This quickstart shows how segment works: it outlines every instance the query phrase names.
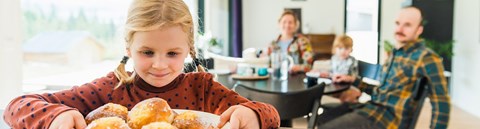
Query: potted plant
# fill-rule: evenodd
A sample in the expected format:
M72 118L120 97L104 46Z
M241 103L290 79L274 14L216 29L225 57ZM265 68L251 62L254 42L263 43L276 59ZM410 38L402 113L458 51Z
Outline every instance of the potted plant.
M221 40L213 36L212 35L211 33L207 32L205 33L203 33L199 34L198 41L199 42L195 44L196 46L201 52L208 51L213 53L222 55L223 51L223 44Z
M423 39L426 47L430 48L432 50L443 58L443 64L445 68L446 71L451 71L451 61L454 54L453 51L453 46L454 42L453 40L442 42L434 40L427 39ZM390 41L386 40L384 40L384 44L383 47L387 55L387 57L391 55L393 50L394 46Z
M220 40L214 37L212 38L208 41L209 49L209 51L217 54L222 54L223 45L220 41Z
M453 51L453 47L454 41L452 40L443 42L429 39L424 39L424 42L427 47L431 49L443 58L443 64L445 68L446 71L451 71L451 61L454 54Z
M390 41L386 40L384 40L384 44L383 47L388 57L389 56L392 54L392 53L394 46Z

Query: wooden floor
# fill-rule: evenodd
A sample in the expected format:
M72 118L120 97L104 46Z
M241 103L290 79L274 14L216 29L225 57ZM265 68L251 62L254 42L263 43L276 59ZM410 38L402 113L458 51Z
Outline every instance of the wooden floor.
M480 128L480 118L468 113L464 111L460 108L454 105L450 114L450 116L449 129L476 129ZM416 129L429 129L430 124L431 112L431 106L429 101L428 98L425 102L424 106L420 115L419 121L418 121ZM305 118L296 118L298 119L294 119L293 127L296 128L306 128L307 126L307 122Z

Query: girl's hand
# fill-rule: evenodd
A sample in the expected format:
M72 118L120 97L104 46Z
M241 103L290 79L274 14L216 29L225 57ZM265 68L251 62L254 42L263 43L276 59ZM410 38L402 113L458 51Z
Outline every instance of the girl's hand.
M82 114L76 110L71 110L62 113L56 117L50 125L49 129L71 129L73 128L78 129L82 129L86 128L86 123Z
M226 122L230 121L230 125L231 129L259 129L260 127L259 119L256 114L253 110L247 107L240 105L236 105L229 108L223 113L221 114L220 118L220 122L217 127L222 128L226 123Z

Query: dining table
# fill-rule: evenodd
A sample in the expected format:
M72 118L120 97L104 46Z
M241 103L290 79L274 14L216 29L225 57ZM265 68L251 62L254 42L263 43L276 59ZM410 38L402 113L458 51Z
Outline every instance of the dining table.
M283 79L278 79L271 77L259 77L247 78L243 77L239 79L237 75L227 74L217 74L216 79L218 82L231 89L235 89L235 87L240 85L248 87L253 88L259 91L263 91L266 93L273 93L280 96L284 95L287 96L292 93L304 91L320 83L325 83L324 88L323 95L329 95L339 93L344 91L350 88L351 84L349 83L332 83L331 79L321 78L309 77L304 74L301 73L297 74L290 74L287 79L281 80ZM292 121L290 120L281 120L281 127L292 127ZM260 101L258 100L251 99L254 101Z
M318 83L309 83L310 79L315 81L320 80L329 80L331 81L325 81L325 88L323 94L327 95L339 93L344 91L350 88L351 84L349 83L332 83L331 79L325 78L317 78L307 77L305 74L299 73L297 74L290 74L287 79L283 80L279 79L274 79L273 77L257 78L253 79L245 78L238 79L234 78L232 74L220 74L216 75L216 81L229 88L232 89L234 88L235 84L240 84L263 91L272 92L285 93L301 91L305 90L321 82L321 81L316 82Z

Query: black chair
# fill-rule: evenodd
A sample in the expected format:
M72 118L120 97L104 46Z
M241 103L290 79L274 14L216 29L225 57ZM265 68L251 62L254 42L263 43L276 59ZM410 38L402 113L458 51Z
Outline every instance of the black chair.
M422 77L416 81L413 92L412 97L416 104L416 105L413 109L413 111L410 116L411 116L411 121L409 124L408 129L414 129L418 120L418 118L420 114L425 100L428 95L428 85L428 80L426 77Z
M291 120L294 118L303 117L301 116L309 115L309 113L312 113L312 116L308 118L308 129L313 129L316 124L317 113L320 106L320 102L323 92L325 85L326 84L322 83L311 87L306 90L294 92L283 93L264 91L253 88L239 84L235 84L234 89L237 93L246 98L250 100L262 102L267 103L272 105L276 108L279 113L280 117L282 121L289 121L290 123L285 123L288 125L280 125L283 126L291 126Z
M358 60L358 69L359 75L360 77L364 77L376 80L379 80L379 76L378 76L381 66L382 65L377 64L373 64Z
M199 60L202 66L208 71L209 69L213 69L214 67L214 62L213 58L205 58L207 59L202 58ZM192 62L188 62L190 63L185 63L184 66L184 72L187 73L192 72L196 70L196 65Z
M359 76L363 78L368 78L376 80L379 80L379 74L381 67L381 65L377 64L373 64L358 60L358 64ZM328 111L331 109L336 108L342 105L342 103L325 103L327 104L322 104L321 107L324 111Z

